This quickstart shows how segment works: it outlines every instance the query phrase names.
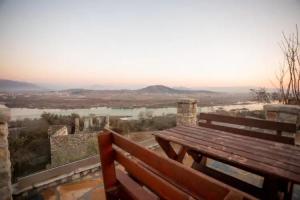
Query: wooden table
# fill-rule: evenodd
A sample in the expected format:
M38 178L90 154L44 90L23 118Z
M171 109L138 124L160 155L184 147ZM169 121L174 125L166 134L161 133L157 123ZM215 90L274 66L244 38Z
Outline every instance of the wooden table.
M274 199L278 190L284 188L285 199L291 198L292 183L300 183L300 148L292 145L284 144L265 140L231 133L197 126L192 127L184 126L179 126L174 128L168 129L154 134L158 143L168 156L170 158L181 162L187 152L190 154L194 161L193 167L196 168L204 164L207 157L230 165L264 177L264 183L260 194L257 187L251 186L224 174L215 173L211 170L205 171L210 175L247 192L254 193L259 197L265 199ZM181 148L177 154L170 144L172 142L181 145Z

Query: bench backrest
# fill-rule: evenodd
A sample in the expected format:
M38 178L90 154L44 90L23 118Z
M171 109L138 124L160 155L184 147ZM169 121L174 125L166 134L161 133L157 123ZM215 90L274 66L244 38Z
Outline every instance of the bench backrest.
M213 200L226 199L235 199L238 195L242 200L246 195L247 199L252 199L252 197L228 186L188 167L173 160L161 156L139 145L108 129L101 133L98 138L102 171L106 195L107 199L116 199L124 197L124 199L156 199L160 198L165 199L209 199ZM115 161L124 167L125 171L116 169Z
M264 139L283 143L288 144L294 144L294 137L288 137L282 136L282 132L287 132L295 134L296 132L296 124L290 123L279 122L267 120L253 119L252 118L236 117L222 115L209 113L200 113L199 117L200 121L198 122L199 126L225 131L242 135ZM251 130L244 128L234 127L230 126L231 125L239 125L272 131L276 132L273 134L268 133L258 130ZM217 124L212 122L221 122L222 124ZM228 126L222 123L228 124ZM205 122L202 121L205 120Z

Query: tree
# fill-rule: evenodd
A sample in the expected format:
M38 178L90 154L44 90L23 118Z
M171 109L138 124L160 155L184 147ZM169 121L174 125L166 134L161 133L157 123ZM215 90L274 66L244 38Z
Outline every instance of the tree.
M271 101L271 94L267 92L266 88L260 88L258 89L250 89L251 92L253 97L254 97L256 101L263 102L265 102L270 103Z
M277 79L279 83L279 87L280 99L282 103L287 104L300 104L300 51L299 49L300 47L298 30L298 26L296 24L296 32L288 35L288 37L283 31L283 39L280 45L282 51L284 56L284 62L280 69L278 76L277 74Z

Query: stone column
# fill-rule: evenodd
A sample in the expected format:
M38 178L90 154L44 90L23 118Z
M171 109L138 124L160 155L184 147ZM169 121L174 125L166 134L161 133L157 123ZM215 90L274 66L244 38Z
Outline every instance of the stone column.
M97 115L96 120L97 124L96 125L97 128L100 128L102 124L103 118L98 116Z
M10 156L8 138L8 127L7 122L9 117L3 115L3 111L2 113L0 108L0 199L3 200L11 200L12 198L11 177L11 167Z
M105 120L105 124L104 128L108 128L109 130L110 127L109 116L106 116Z
M80 132L80 122L79 118L75 118L75 128L74 133L76 134Z
M177 115L176 122L177 126L182 125L190 126L194 126L197 125L197 101L194 99L181 99L183 100L179 100L177 104Z
M89 127L90 123L89 118L87 117L82 118L84 119L84 126L83 130L85 131L89 130L90 126Z
M93 116L91 115L90 114L89 119L90 128L94 127L93 120Z

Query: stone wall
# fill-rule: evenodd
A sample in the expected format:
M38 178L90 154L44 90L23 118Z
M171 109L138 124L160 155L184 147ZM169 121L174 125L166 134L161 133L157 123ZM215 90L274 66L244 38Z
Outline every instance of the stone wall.
M264 108L266 119L274 121L286 122L298 124L297 125L298 128L300 125L300 106L294 105L271 104L270 104L269 105L265 105ZM296 145L300 145L300 133L298 130L297 133L293 135L289 134L285 136L287 136L294 137Z
M68 163L88 157L94 155L98 153L98 148L97 137L98 133L77 133L79 134L74 134L59 136L50 137L51 153L51 167L59 166Z
M0 200L8 200L12 199L11 195L12 191L11 184L11 167L10 156L8 138L8 126L7 122L9 121L10 117L10 110L6 107L2 105L0 105Z
M193 99L183 99L177 102L177 115L176 120L177 126L180 125L194 126L197 125L197 101Z

